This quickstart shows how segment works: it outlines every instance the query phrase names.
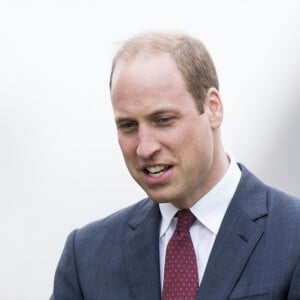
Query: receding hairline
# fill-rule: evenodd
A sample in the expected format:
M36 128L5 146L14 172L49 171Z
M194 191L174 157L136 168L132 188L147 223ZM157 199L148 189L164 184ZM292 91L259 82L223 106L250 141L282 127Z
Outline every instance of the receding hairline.
M188 35L183 33L167 32L157 32L154 31L150 32L145 32L137 35L127 40L119 50L115 57L116 60L120 56L125 59L131 58L140 53L143 52L151 54L158 54L162 52L171 52L175 50L179 45L188 40L193 39L192 37Z
M197 44L199 48L203 49L203 52L208 53L207 49L201 41L185 33L181 32L159 31L148 31L139 34L129 39L123 43L117 52L113 60L112 65L110 77L109 87L111 88L111 83L116 64L121 60L128 62L138 56L142 55L158 55L164 53L168 53L175 61L178 66L175 54L176 51L185 44L185 47L188 48L188 45L192 43Z
M155 32L146 32L135 36L126 41L116 54L112 64L109 86L111 90L112 78L114 73L115 67L120 60L130 63L130 60L132 60L139 55L159 55L166 52L174 60L181 75L186 85L187 89L193 96L198 106L200 113L204 113L203 106L207 92L212 87L219 90L219 81L214 63L208 51L205 46L200 40L183 33Z

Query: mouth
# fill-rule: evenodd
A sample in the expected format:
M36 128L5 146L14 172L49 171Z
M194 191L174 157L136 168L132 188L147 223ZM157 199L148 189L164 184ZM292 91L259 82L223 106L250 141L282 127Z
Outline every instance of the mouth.
M168 170L172 167L169 165L156 165L154 166L150 166L143 169L145 174L151 177L158 177L162 175Z

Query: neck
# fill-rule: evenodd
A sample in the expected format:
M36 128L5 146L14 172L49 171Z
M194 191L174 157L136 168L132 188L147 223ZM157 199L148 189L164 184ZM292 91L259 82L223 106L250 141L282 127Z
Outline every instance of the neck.
M214 153L213 162L210 170L205 180L201 183L201 187L199 187L199 191L197 193L197 198L193 199L189 199L189 201L179 202L181 201L175 202L173 204L180 209L187 209L191 207L213 188L218 182L222 179L229 167L230 163L229 157L226 154L222 146L214 148L217 149Z

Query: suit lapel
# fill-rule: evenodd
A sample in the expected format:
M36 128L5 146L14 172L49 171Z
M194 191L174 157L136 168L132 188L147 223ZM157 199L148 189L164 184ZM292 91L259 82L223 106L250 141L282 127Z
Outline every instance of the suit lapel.
M159 256L159 248L158 246L159 240L160 212L157 204L155 204L150 200L145 200L130 221L128 225L128 229L127 234L124 238L124 260L127 271L130 289L130 294L133 299L160 299L161 294L160 281Z
M263 184L241 165L242 171L242 175L240 183L225 215L214 245L207 265L205 273L198 292L198 300L211 299L227 299L238 280L250 256L263 234L264 230L264 218L267 214L267 208L265 190Z

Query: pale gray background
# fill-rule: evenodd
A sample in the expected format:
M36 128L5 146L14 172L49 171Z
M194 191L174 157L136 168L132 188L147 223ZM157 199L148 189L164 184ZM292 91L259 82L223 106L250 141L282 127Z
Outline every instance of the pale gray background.
M144 194L128 175L118 148L108 88L108 80L111 60L120 42L128 37L145 29L178 29L189 33L203 40L214 58L220 78L222 95L226 114L223 130L226 149L268 183L300 196L299 177L300 165L298 156L300 151L299 133L300 127L299 117L300 35L300 1L256 1L250 0L222 1L180 0L72 1L0 1L0 236L1 242L0 253L1 299L9 300L14 299L32 300L47 299L51 292L54 272L67 235L72 229L104 216L141 198Z

